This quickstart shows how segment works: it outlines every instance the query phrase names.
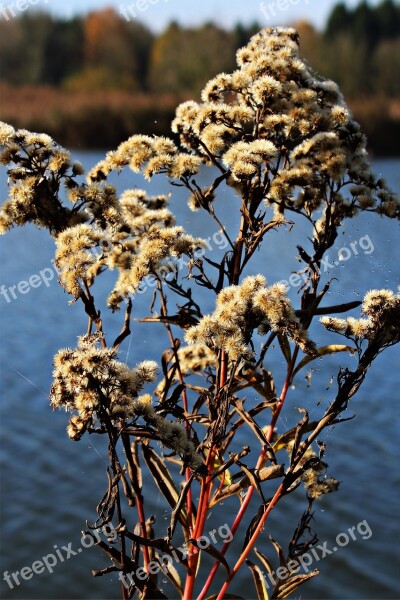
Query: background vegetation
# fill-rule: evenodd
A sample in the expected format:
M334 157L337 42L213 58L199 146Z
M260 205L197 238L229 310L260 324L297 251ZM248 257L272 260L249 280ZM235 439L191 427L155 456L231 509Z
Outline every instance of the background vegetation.
M128 22L111 8L68 20L64 20L39 12L24 12L18 19L0 20L0 118L16 126L47 132L65 145L98 148L114 146L133 133L166 133L175 107L183 98L196 97L206 81L219 72L233 70L235 63L235 53L262 24L255 23L249 27L239 25L231 32L210 23L189 30L173 23L157 37L139 21ZM379 155L397 154L396 141L400 134L400 4L392 0L384 0L374 8L364 1L351 10L342 2L334 8L323 31L319 32L306 22L295 23L301 35L302 52L316 70L338 82L355 114L369 138L370 150Z

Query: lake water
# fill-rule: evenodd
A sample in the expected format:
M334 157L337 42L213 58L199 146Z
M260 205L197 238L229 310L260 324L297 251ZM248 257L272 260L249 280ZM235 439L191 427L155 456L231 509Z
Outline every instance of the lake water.
M57 284L52 265L54 245L45 233L30 227L14 231L0 239L0 284L7 288L36 274L48 281L16 298L0 296L1 320L1 542L1 595L8 599L118 599L119 589L112 577L93 579L91 569L107 565L98 549L87 549L67 559L68 554L64 547L80 548L80 531L95 518L95 506L104 493L106 458L102 440L86 437L79 443L70 442L65 433L67 414L50 412L47 398L51 379L51 358L60 347L75 346L76 338L87 327L80 306L68 305L68 298ZM339 546L337 551L314 563L310 568L319 567L320 575L300 589L296 597L306 599L400 599L398 544L400 530L398 514L399 487L399 350L395 348L384 353L372 367L366 382L352 403L347 414L356 416L354 420L327 432L324 437L328 443L327 460L332 474L342 482L337 493L326 496L315 504L315 524L321 544L327 541L327 547ZM346 226L330 255L332 263L341 255L348 258L325 274L326 279L340 275L340 283L333 281L329 303L358 299L370 288L396 287L399 281L399 246L398 225L378 217L364 216ZM262 253L256 255L251 272L263 271L270 282L285 278L297 267L295 246L304 225L300 223L292 234L272 233ZM348 358L336 357L318 364L310 389L302 378L290 394L291 411L306 401L312 419L318 400L325 406L332 398L334 387L326 391L330 378ZM137 324L132 339L124 344L121 357L132 365L143 358L158 358L168 343L159 326ZM269 532L286 544L302 510L289 499L274 511L265 534L265 544L259 543L276 560L266 540ZM206 237L216 230L205 216L191 213L186 205L186 194L177 188L170 202L179 220L191 233ZM58 549L63 557L50 573L39 574L11 588L3 579L3 571L14 573ZM147 510L157 515L158 533L165 531L166 521L161 509L162 502L154 486L149 483L144 492ZM400 160L374 161L375 171L382 174L396 191L400 191ZM223 192L215 207L234 227L237 201L227 192ZM148 186L141 178L128 172L113 178L119 189ZM244 571L230 590L251 599L251 573ZM371 534L362 536L366 526L346 545L343 533L365 521ZM105 331L118 331L122 323L103 312ZM76 157L89 167L101 158L95 153L78 153ZM135 316L146 314L150 298L143 295L135 306ZM155 178L148 189L155 193L166 192L164 178ZM290 408L278 424L281 431L290 426ZM110 282L105 278L96 291L102 299ZM233 514L235 501L226 504L227 524ZM3 200L7 193L3 169L0 190ZM289 293L296 304L297 289L292 288ZM359 242L357 255L350 247L355 241ZM298 499L304 502L304 493L298 491Z

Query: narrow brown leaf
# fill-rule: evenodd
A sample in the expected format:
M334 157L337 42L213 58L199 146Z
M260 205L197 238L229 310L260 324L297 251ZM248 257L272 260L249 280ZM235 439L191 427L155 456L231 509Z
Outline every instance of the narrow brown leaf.
M307 425L309 420L308 412L304 409L297 409L304 415L300 422L297 424L294 439L291 455L291 463L295 457L301 442L304 433L305 433L304 429Z
M274 573L274 568L272 564L267 557L255 548L254 547L254 551L256 555L268 573Z
M257 475L252 471L245 465L242 463L238 462L239 465L243 472L245 473L246 477L251 485L255 488L261 497L264 503L265 503L265 501L262 490L260 486L260 481Z
M230 454L230 459L217 468L217 470L213 472L212 479L218 477L228 469L239 460L244 457L250 452L250 448L248 446L244 446L242 451L234 454ZM230 485L232 479L229 475L228 479L225 474L225 481L227 485ZM217 460L216 464L217 466Z
M280 347L283 355L288 365L291 363L291 358L292 358L290 345L286 334L278 333L277 335Z
M174 509L179 499L179 493L175 486L171 475L163 460L158 455L149 445L142 443L142 453L147 466L158 488L164 496L169 505ZM184 511L180 510L178 517L184 527L187 527L187 516L183 514Z
M262 504L257 511L250 524L246 532L244 541L242 551L246 548L262 517L271 499L270 498L266 504Z
M246 563L252 572L256 590L258 600L269 600L269 597L265 580L262 573L261 569L256 565L250 561L246 559Z
M261 482L271 479L274 479L284 475L284 464L280 465L273 465L266 467L261 468L257 473L258 477Z
M286 448L289 443L293 441L296 435L297 430L297 426L279 436L277 440L273 443L272 447L275 453L282 449ZM319 421L313 421L304 426L303 433L307 433L314 430L317 425L318 425Z
M242 401L238 398L236 398L231 402L234 406L236 411L239 415L251 428L257 437L260 441L262 445L266 450L272 463L276 464L276 459L274 453L270 444L262 430L259 426L245 409L244 409Z
M142 473L139 460L138 451L138 444L137 440L134 440L131 445L131 448L132 460L135 471L135 477L139 488L142 489Z
M213 558L223 565L227 572L229 577L231 573L229 565L224 555L214 546L210 544L205 548L200 548L196 540L190 538L190 543L197 548L198 548L208 554Z
M304 583L319 574L319 572L316 568L313 572L306 574L296 575L288 580L281 586L279 588L277 592L273 597L277 599L283 599L287 598L299 587Z
M240 481L223 488L220 492L216 492L210 503L210 508L219 502L245 489L251 485L251 481L246 474ZM284 465L271 465L260 470L259 475L259 480L263 481L280 477L284 475Z
M168 379L168 365L173 356L173 352L169 348L162 353L161 359L161 363L163 372L165 379Z
M270 540L276 551L278 555L280 564L282 566L286 566L287 562L285 556L284 556L282 548L279 543L270 536Z
M176 526L177 521L179 518L182 524L187 523L187 518L186 513L184 516L181 514L183 505L193 480L195 474L192 474L189 479L185 484L179 495L179 497L173 510L171 515L171 519L168 536L170 540L173 537Z
M162 571L177 590L180 596L183 597L184 592L181 579L179 574L177 570L174 566L171 560L162 561L162 557L157 552L156 556L156 560L160 565Z
M305 357L301 361L297 366L293 372L291 380L292 381L297 373L305 366L317 358L330 354L347 351L354 355L355 349L349 346L343 345L329 345L317 349L315 355Z

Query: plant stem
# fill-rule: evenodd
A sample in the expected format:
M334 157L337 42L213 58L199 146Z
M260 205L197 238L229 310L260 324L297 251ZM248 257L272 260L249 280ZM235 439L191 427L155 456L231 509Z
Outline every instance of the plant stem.
M292 376L295 366L299 351L299 347L296 346L290 363L288 367L286 378L282 389L280 397L274 409L273 416L266 435L268 442L270 442L272 438L274 429L283 407L287 394L292 378Z
M165 324L172 350L174 354L175 362L178 375L179 383L184 386L185 384L176 347L175 340L171 327L168 322ZM189 535L192 535L192 518L193 514L192 505L192 495L191 488L189 488L187 494L186 500L188 520L189 530ZM157 284L160 295L161 307L162 316L167 317L168 315L166 300L162 288L162 282L158 279ZM188 400L186 391L186 387L183 387L181 394L182 398L183 406L186 415L188 412ZM185 467L185 477L187 483L190 479L191 475L189 467ZM189 435L190 427L186 419L184 425L185 426L186 434L189 440Z
M248 220L246 216L248 212L246 200L242 198L242 204L241 217L238 235L233 250L233 255L231 265L231 275L230 280L233 285L238 285L242 269L242 257L243 249L248 228ZM209 475L202 485L199 503L198 526L196 526L194 536L195 540L202 533L207 512L212 482ZM228 368L228 357L225 351L221 350L219 357L219 380L217 383L217 394L223 389L227 382ZM194 586L195 576L190 569L187 578L183 600L191 600ZM235 520L234 526L236 531L239 525L243 515L250 501L254 489L249 490L244 502ZM209 472L213 470L215 454L215 449L212 445L207 462ZM210 584L220 562L216 562L213 567L208 579ZM261 465L265 455L263 450L256 466ZM193 563L195 568L197 566L198 554L195 554ZM226 542L223 547L226 553L230 543ZM202 591L198 600L204 596L206 585Z
M213 483L212 472L214 467L215 457L215 452L214 448L211 448L207 460L208 475L202 479L197 517L195 528L193 534L193 539L197 540L203 533L208 510L209 500ZM190 543L188 560L189 568L186 579L183 600L191 600L193 593L196 576L196 572L199 558L199 549L194 545Z
M142 498L137 498L137 508L138 516L142 534L143 538L147 538L146 520L145 518L144 509L143 505ZM149 551L148 546L144 546L143 549L144 566L144 570L148 573L148 567L150 560Z
M294 351L292 359L287 371L286 377L284 382L279 400L275 408L266 436L269 443L271 441L275 426L284 404L290 384L291 379L299 351L298 346ZM247 491L246 495L232 525L230 529L233 538L241 522L250 502L255 489L254 486L250 486ZM197 600L203 600L210 586L219 567L220 563L216 561L213 566L199 595ZM271 510L278 500L282 491L280 486L277 491L261 521L263 523ZM266 450L262 449L256 464L256 470L262 467L266 454ZM239 566L242 564L252 547L249 543L245 550L239 558L235 566L241 561ZM222 555L225 555L232 541L225 542L221 549ZM230 579L224 585L228 586L237 569L233 570ZM279 490L279 494L274 502L274 500ZM248 549L247 554L243 554ZM226 591L227 587L223 590Z
M217 600L222 600L232 580L247 557L256 541L259 534L263 528L266 519L279 500L285 488L283 483L281 483L275 494L265 510L255 531L249 541L245 549L241 554L233 569L232 570L230 575L223 585L216 599Z
M142 490L134 479L134 472L133 460L129 437L123 432L121 436L128 464L130 477L134 490L139 523L142 537L147 538L146 520L145 515L143 501ZM147 546L143 546L143 552L144 568L147 573L150 560L149 550Z
M126 550L125 535L121 532L121 561L123 569L123 573L125 573L125 564ZM118 483L117 506L117 511L119 523L122 523L122 514L120 498L119 485ZM125 585L123 579L121 582L122 600L128 600L128 591Z

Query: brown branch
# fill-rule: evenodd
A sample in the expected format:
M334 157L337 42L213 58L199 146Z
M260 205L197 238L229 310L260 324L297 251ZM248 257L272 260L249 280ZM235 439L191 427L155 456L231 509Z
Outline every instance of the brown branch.
M115 340L113 344L113 348L118 349L123 340L131 334L130 325L130 320L132 309L132 301L129 297L125 315L124 324L122 329L120 333Z
M360 301L354 301L352 302L342 304L318 308L317 308L312 311L313 316L327 315L334 314L343 313L354 309L358 307L363 303ZM302 318L310 316L309 312L305 310L295 310L295 313L298 318Z
M84 283L86 294L81 290L79 297L82 301L84 305L85 311L89 317L96 326L97 330L101 335L101 343L103 348L107 347L102 325L101 315L100 311L97 311L94 303L94 299L91 293L88 285L85 280Z

